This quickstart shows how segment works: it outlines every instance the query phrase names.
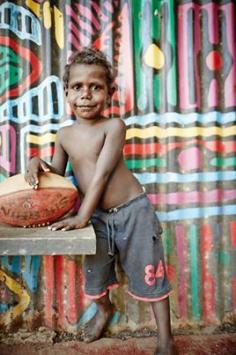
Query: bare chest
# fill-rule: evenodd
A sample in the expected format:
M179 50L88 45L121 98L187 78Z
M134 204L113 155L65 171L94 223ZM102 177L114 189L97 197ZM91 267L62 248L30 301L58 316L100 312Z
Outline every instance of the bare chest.
M89 160L91 161L96 161L100 153L104 143L105 137L104 131L89 130L82 130L80 131L76 131L71 133L69 137L63 142L63 147L67 154L70 161L73 163Z

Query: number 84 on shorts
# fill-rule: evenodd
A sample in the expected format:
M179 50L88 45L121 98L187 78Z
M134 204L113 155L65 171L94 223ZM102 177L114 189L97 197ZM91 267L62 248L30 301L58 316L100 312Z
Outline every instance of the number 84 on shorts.
M164 276L164 267L162 261L163 260L160 260L156 268L154 265L150 264L147 265L144 270L145 271L145 275L144 279L146 284L149 286L153 286L158 278L163 278Z

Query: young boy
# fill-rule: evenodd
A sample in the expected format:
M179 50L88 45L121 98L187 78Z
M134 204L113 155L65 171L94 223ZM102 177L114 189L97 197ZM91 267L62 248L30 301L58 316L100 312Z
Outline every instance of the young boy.
M113 308L109 298L109 289L118 286L114 269L116 254L128 278L129 294L136 299L150 302L152 307L159 331L159 344L158 354L174 354L174 347L170 324L169 295L171 289L166 274L161 237L162 230L153 208L139 183L125 165L122 154L126 133L125 125L121 119L110 119L102 117L103 110L109 105L114 89L114 80L111 66L102 52L89 48L84 48L71 56L69 63L65 68L65 73L63 78L65 93L69 104L76 117L76 121L73 125L62 128L58 132L55 144L55 152L50 166L36 156L30 160L25 177L26 181L34 188L38 188L38 172L47 170L64 176L67 161L69 160L78 183L78 187L83 197L79 211L76 215L59 221L51 225L49 229L66 231L85 227L91 219L97 238L97 250L96 255L86 256L84 264L85 288L85 294L97 304L97 312L93 319L87 323L84 329L84 341L89 342L96 340L100 337L112 314Z

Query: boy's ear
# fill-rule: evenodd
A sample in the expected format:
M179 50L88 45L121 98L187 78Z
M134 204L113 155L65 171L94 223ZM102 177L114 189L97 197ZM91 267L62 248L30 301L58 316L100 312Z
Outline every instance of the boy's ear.
M110 87L109 92L110 100L116 90L117 88L115 84L114 84Z
M107 101L107 105L110 106L112 98L113 95L116 90L116 86L114 85L112 85L109 89L109 91Z

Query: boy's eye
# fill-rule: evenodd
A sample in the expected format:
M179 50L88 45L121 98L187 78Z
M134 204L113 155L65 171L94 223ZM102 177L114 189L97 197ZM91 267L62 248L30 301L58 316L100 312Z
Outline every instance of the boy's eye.
M93 84L95 85L92 85L91 89L95 91L97 91L101 89L101 86L97 84Z
M80 90L81 89L81 85L80 84L76 84L72 86L72 89L76 91Z

